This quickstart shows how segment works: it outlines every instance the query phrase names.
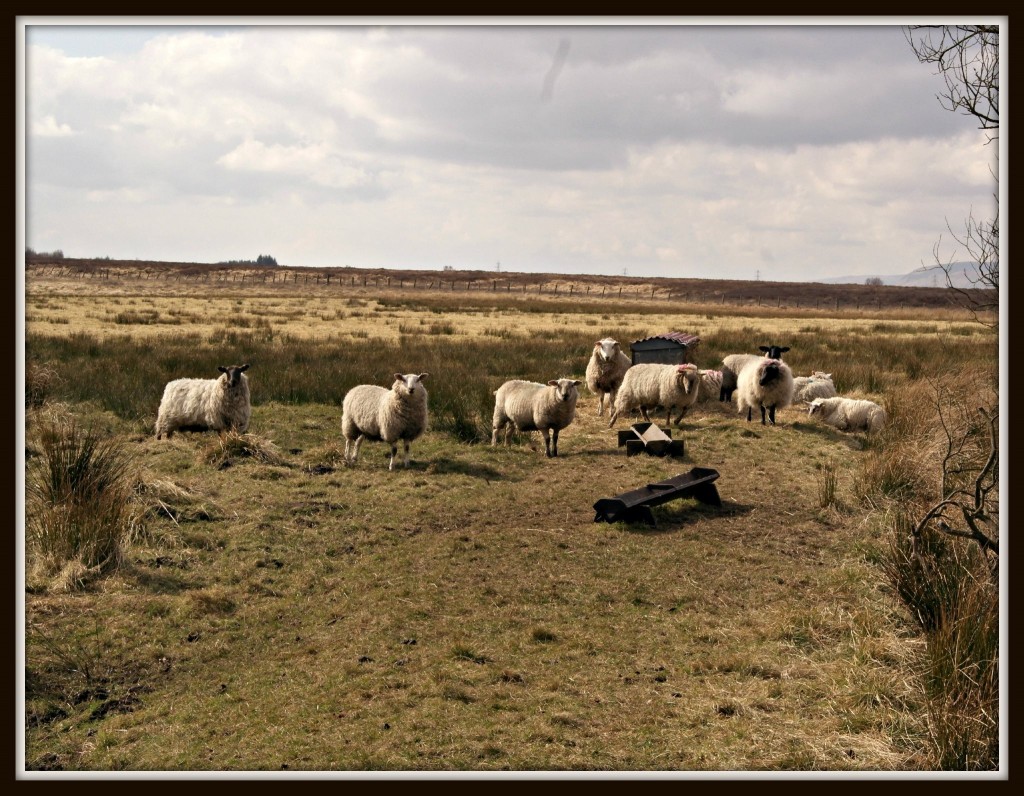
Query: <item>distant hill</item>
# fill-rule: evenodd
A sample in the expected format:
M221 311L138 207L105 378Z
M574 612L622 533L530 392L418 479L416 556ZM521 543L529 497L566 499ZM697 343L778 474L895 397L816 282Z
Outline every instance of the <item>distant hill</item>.
M864 284L866 279L878 277L886 285L915 287L946 287L945 275L939 266L924 266L906 274L895 275L873 274L829 278L816 280L828 284ZM954 288L969 288L973 287L968 276L976 273L977 265L972 262L957 262L950 265L950 272Z

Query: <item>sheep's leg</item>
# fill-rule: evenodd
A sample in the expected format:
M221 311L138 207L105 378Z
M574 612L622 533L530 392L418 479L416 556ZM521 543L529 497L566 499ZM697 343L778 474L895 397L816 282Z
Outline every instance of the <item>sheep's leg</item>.
M557 450L559 434L559 429L554 429L552 433L552 456L557 458L558 454Z
M398 447L397 442L392 444L391 445L391 454L388 467L389 471L394 470L394 465L395 459L397 455Z
M762 404L760 405L761 419L762 425L766 425L766 407Z
M545 428L540 430L543 435L545 443L545 451L547 458L552 456L550 433L549 429Z
M408 440L404 440L404 466L408 469L410 462L410 443Z
M618 409L613 406L610 411L610 421L608 425L609 428L613 427L615 423L618 416Z
M361 433L352 443L350 463L354 464L357 462L360 446L365 436ZM347 440L346 445L346 455L348 455L348 447L349 443Z
M646 406L640 405L640 411L643 418L645 422L651 422Z
M605 396L607 394L600 390L598 393L598 409L597 416L599 417L603 416L604 412Z
M772 426L776 425L775 418L775 409L776 409L775 405L769 406L769 419Z
M747 417L747 421L750 422L752 421L752 407L748 406Z

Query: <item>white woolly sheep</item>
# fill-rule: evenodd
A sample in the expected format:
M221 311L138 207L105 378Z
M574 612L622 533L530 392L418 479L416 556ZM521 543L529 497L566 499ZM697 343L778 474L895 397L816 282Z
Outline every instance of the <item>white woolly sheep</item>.
M513 427L521 432L539 430L544 435L546 456L557 457L557 447L560 430L568 426L574 419L580 381L564 378L550 381L544 384L522 380L511 380L504 383L495 393L495 405L492 423L492 446L496 445L499 431L504 428L504 445L509 446L510 435Z
M748 423L752 418L752 408L760 407L762 424L775 425L775 412L777 408L785 408L792 403L794 388L792 372L788 365L780 360L767 357L761 357L745 366L738 375L737 392L738 411L742 413L746 409Z
M596 342L586 370L586 382L589 390L598 396L598 417L604 415L605 396L608 396L609 413L614 406L616 395L626 371L633 365L630 358L623 353L618 342L610 337Z
M609 427L612 427L621 413L639 408L644 420L650 422L648 410L660 406L666 409L666 424L671 424L672 409L679 409L679 414L675 421L677 426L698 397L700 378L697 367L691 364L674 365L666 364L643 363L635 365L628 370L619 389Z
M215 379L182 378L167 383L159 407L155 430L156 438L161 439L165 434L168 439L177 431L216 431L222 434L229 429L243 434L247 431L251 414L250 393L248 380L244 373L250 364L217 367L222 375Z
M738 377L744 366L750 362L761 358L782 359L782 354L790 350L790 347L771 346L760 346L759 349L763 352L762 356L750 354L735 354L726 356L723 360L722 375L722 381L719 396L719 400L723 402L730 402L737 387Z
M837 393L831 375L820 371L816 371L810 376L794 378L794 403L808 402L816 398L823 398L836 397Z
M697 370L700 377L699 396L697 401L702 402L717 400L716 396L720 395L721 388L722 384L723 374L721 370L703 370Z
M842 431L860 431L875 432L883 427L888 417L883 407L876 403L868 400L838 397L817 398L807 403L809 416L817 416L825 423Z
M356 464L361 443L365 438L390 444L391 452L388 469L393 471L400 439L404 447L404 466L409 467L410 444L426 430L428 415L427 405L428 395L422 383L430 374L405 374L395 373L395 380L390 389L374 385L364 384L353 387L344 397L342 411L342 432L346 439L345 461Z

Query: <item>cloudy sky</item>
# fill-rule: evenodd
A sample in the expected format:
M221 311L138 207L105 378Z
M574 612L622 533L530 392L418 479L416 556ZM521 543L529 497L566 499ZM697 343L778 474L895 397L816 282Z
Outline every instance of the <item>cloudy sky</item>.
M943 81L917 60L896 24L791 24L697 25L690 20L567 20L568 24L509 19L505 24L354 24L344 18L301 24L187 26L51 24L54 18L24 18L25 245L41 252L60 248L67 256L213 262L272 254L281 265L483 269L513 271L805 280L835 276L905 273L933 262L932 247L969 213L993 214L997 151L972 119L943 110L936 98Z

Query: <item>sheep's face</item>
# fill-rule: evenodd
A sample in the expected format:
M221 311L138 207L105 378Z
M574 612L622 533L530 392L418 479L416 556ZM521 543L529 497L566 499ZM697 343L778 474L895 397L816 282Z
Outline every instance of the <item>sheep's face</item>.
M595 343L595 350L604 362L609 362L613 360L620 350L620 346L618 342L610 338L606 338Z
M781 347L772 345L770 346L760 346L759 348L767 358L771 359L782 360L782 354L789 351L790 347Z
M683 364L678 366L677 371L677 383L683 390L688 395L695 389L700 379L699 373L695 366L691 364Z
M758 383L762 386L765 386L781 378L781 361L774 359L769 359L767 363L762 366L761 376Z
M580 381L567 379L549 380L548 385L555 388L558 399L563 402L574 401L578 399L578 387L583 383Z
M230 389L238 386L242 378L242 374L251 366L248 363L243 365L223 366L219 366L217 370L227 375L227 387Z
M392 390L401 396L414 396L421 392L425 392L422 382L429 376L429 373L413 374L402 374L396 373Z
M817 398L810 402L805 402L809 408L808 415L811 416L815 415L816 413L820 413L822 406L822 399Z
M814 380L823 380L832 381L832 374L819 371L812 372L811 379Z

